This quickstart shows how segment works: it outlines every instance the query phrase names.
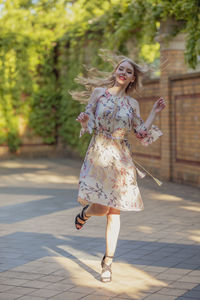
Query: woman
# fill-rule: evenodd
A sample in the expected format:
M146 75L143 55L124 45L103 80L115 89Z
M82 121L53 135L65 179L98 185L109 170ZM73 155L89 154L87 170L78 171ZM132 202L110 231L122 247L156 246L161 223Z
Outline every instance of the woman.
M120 227L120 211L139 211L143 210L143 203L137 183L136 178L136 170L139 171L135 166L131 156L130 146L126 137L129 132L133 131L143 145L148 145L157 139L162 133L153 123L155 116L165 108L165 102L163 98L158 99L154 104L152 109L145 123L140 116L139 103L131 96L139 84L139 78L143 73L143 69L127 57L117 57L122 59L118 62L113 71L107 78L79 78L78 81L86 85L87 89L90 87L94 88L88 104L85 111L80 113L76 120L81 123L82 128L80 134L81 137L86 131L90 133L94 132L83 163L80 174L78 201L84 206L82 210L75 218L75 225L78 230L82 228L86 221L92 216L107 216L106 239L106 251L101 263L102 268L101 279L104 283L112 281L112 273L111 266L117 243ZM71 93L74 98L78 99L78 92ZM105 75L109 73L101 73Z

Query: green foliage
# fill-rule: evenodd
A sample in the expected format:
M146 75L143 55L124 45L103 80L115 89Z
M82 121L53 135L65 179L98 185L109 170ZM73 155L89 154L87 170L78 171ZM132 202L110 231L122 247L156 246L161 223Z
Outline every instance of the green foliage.
M97 54L99 48L106 48L118 50L127 56L130 50L137 54L136 60L141 59L149 63L156 65L159 59L159 44L154 41L161 22L169 17L181 22L182 26L177 28L172 34L176 34L180 31L187 33L186 60L191 67L195 68L197 61L197 57L200 53L200 43L199 0L78 0L74 1L60 0L4 0L0 6L0 103L0 144L7 144L12 152L16 151L20 145L20 118L24 119L26 124L34 129L35 133L41 136L45 143L52 144L56 143L59 137L66 144L79 151L82 156L88 146L89 138L88 134L79 139L80 124L75 119L84 106L72 100L68 90L81 88L73 81L78 74L84 74L82 64L90 64L104 70L110 70L110 66L99 58ZM131 40L133 49L127 45Z
M60 93L56 83L58 74L56 72L56 41L66 33L66 26L67 22L65 9L66 1L60 0L40 0L36 1L26 0L5 0L0 8L0 19L1 17L0 30L1 34L0 41L0 108L1 124L0 143L6 143L12 152L16 151L20 144L20 130L19 117L22 117L26 123L33 127L36 133L43 137L44 141L50 144L55 142L57 138L57 130L59 117L58 114L60 97Z

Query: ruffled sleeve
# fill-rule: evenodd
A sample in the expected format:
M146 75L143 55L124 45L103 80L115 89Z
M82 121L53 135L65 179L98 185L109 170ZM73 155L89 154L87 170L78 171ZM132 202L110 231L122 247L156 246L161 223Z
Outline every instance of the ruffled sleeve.
M163 135L163 134L159 128L155 125L152 125L150 129L148 131L144 124L144 122L140 116L140 113L139 104L137 103L134 108L133 111L132 125L134 132L136 136L144 146L147 146L152 143L156 141L159 137Z
M97 103L96 90L94 90L88 103L85 109L85 113L89 116L89 120L88 121L87 126L84 130L84 128L81 128L79 137L80 137L87 132L90 134L92 134L92 133L95 128L95 115L96 107Z

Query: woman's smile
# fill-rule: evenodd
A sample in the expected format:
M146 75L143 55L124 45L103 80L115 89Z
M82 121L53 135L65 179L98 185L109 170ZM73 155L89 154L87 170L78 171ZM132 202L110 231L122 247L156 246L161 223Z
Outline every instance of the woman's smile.
M120 79L124 81L126 80L126 77L124 75L120 75L119 78Z

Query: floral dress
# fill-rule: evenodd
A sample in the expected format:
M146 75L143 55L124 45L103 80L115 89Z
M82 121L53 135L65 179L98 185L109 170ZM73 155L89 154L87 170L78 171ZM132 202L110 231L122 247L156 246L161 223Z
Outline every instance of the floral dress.
M132 159L130 147L127 138L127 133L133 131L142 144L147 146L157 139L163 133L154 124L148 131L145 127L144 122L140 117L138 101L128 96L120 97L113 95L105 88L100 97L95 100L89 101L85 111L89 116L89 120L86 129L81 129L80 136L86 132L93 133L80 173L78 199L79 203L83 205L90 203L96 203L115 208L124 211L138 211L143 210L144 206L137 183L136 170L140 176L140 171L136 168Z

